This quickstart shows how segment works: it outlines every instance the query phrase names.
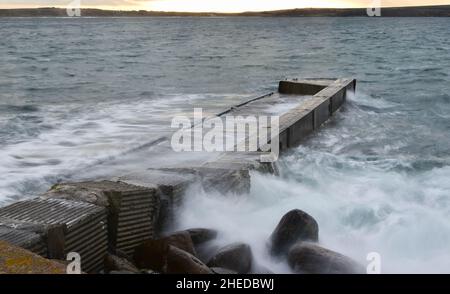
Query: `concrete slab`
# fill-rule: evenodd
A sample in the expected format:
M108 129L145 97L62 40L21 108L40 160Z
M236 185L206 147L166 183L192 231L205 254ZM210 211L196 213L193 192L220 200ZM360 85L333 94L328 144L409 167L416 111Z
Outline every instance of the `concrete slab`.
M108 215L108 234L109 247L112 251L119 249L129 254L133 253L134 248L140 244L145 240L155 237L156 226L158 219L160 207L160 198L158 189L153 186L142 186L132 185L125 182L103 181L87 181L89 182L67 183L63 183L56 185L49 191L42 196L43 198L56 199L64 199L94 204L105 208Z
M64 259L69 252L76 252L80 254L82 259L82 269L87 272L91 272L101 269L103 258L107 251L107 229L106 210L101 207L87 203L62 199L48 199L36 198L28 200L17 202L5 207L0 208L0 219L21 223L25 226L41 225L45 232L47 251L47 257L55 259Z

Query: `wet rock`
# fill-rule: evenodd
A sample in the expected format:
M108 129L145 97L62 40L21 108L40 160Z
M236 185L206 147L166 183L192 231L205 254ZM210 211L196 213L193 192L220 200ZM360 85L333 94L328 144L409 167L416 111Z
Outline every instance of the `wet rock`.
M145 241L140 245L136 247L133 257L134 262L138 268L142 268L154 270L159 272L163 271L163 268L166 264L166 262L169 246L173 246L189 253L195 256L196 252L189 233L186 231L180 231L182 232L177 232L163 238L154 240L152 239Z
M317 274L359 274L364 273L363 267L351 259L339 253L321 247L316 244L308 242L301 242L294 245L290 250L288 256L288 262L294 272L298 273Z
M147 240L140 245L136 247L134 253L133 258L135 263L138 268L142 268L154 270L160 272L162 271L166 263L167 254L169 249L169 245L163 240Z
M131 263L133 263L133 259L128 254L123 251L119 249L117 249L113 252L115 253L113 254L123 259L125 259L129 261Z
M211 242L208 242L195 246L197 254L196 257L200 259L203 263L208 263L221 247L218 245Z
M152 270L148 270L144 269L139 272L142 274L160 274L157 272Z
M106 273L113 271L127 271L135 273L139 273L139 269L136 266L126 259L115 255L109 254L107 254L104 259L104 269Z
M161 239L169 245L171 245L187 252L195 256L196 254L193 241L192 241L190 233L187 231L179 231L181 232L176 232L169 235Z
M173 246L169 246L167 257L167 263L165 269L165 273L172 274L213 274L213 271L207 267L207 266L194 256L189 253L178 248Z
M242 243L234 243L220 249L212 258L208 264L211 267L220 267L228 269L235 271L240 274L244 274L248 273L251 269L252 263L252 254L250 246L246 244Z
M203 228L195 228L191 229L186 230L190 235L191 238L194 245L198 245L212 240L216 238L218 233L216 230Z
M319 229L316 220L308 214L300 210L296 209L284 215L275 229L270 238L271 246L271 254L277 255L286 254L292 245L299 241L312 241L317 242Z
M224 268L218 267L212 267L211 270L216 274L237 274L237 272L235 271Z

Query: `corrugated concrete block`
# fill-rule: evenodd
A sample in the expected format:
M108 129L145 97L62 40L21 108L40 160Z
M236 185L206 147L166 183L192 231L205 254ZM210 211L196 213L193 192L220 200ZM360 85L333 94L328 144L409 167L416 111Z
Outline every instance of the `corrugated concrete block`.
M288 128L289 136L289 143L288 147L290 148L298 146L303 139L308 135L313 132L314 128L314 117L313 112L310 112L310 113L302 117L296 122Z
M77 252L81 257L81 265L83 270L87 272L95 272L101 268L103 257L107 251L107 227L106 212L105 208L87 203L62 199L48 199L36 198L28 200L17 202L5 207L0 208L0 218L13 220L31 225L41 225L44 227L47 246L47 254L48 258L64 259L69 252Z
M195 181L195 176L190 170L187 172L168 169L149 169L118 177L113 179L121 182L147 188L157 190L159 197L159 207L158 214L155 220L155 226L154 235L158 236L166 227L172 223L175 215L175 210L181 205L184 193L186 189L191 183Z
M108 213L108 236L110 249L114 251L118 249L130 254L134 251L134 248L146 240L155 236L155 229L160 209L160 199L158 191L155 187L148 187L132 185L124 182L104 181L94 181L90 182L64 183L56 185L42 197L49 198L66 199L94 204L106 208Z
M41 228L34 229L29 227L20 229L17 224L9 220L4 219L0 219L0 240L4 241L31 251L42 256L47 256L47 245Z
M314 120L314 129L319 128L322 124L328 120L331 115L331 103L330 99L327 99L315 108L313 112Z
M341 107L345 100L346 92L345 88L339 91L331 97L331 112L333 113L335 112Z

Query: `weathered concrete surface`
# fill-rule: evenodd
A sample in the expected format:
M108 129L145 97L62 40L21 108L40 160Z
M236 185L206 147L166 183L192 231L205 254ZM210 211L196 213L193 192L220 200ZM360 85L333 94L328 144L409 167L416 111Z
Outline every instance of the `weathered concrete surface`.
M331 84L335 80L331 79L295 79L291 80L280 81L279 86L279 92L285 94L293 94L310 95L314 95L316 94Z
M7 240L46 256L62 257L70 251L79 252L82 256L83 271L93 271L98 269L107 249L120 250L131 253L143 240L157 236L160 230L174 219L176 209L182 202L184 192L191 183L199 181L206 190L214 190L224 193L247 193L251 185L251 170L255 171L278 174L276 163L261 163L261 156L268 153L259 152L237 152L202 155L194 161L179 161L179 156L167 163L163 153L155 156L156 161L148 162L153 167L143 171L135 171L109 181L58 184L42 197L13 204L0 209L0 240ZM223 120L228 115L236 117L280 115L280 132L270 136L279 135L281 151L298 145L307 136L327 121L346 99L347 92L355 89L356 81L351 79L316 79L312 80L293 80L280 82L278 93L271 93L236 105L216 115ZM257 134L251 132L243 137L234 147L247 143ZM167 143L162 150L169 151L171 146ZM266 150L263 145L259 144L257 150Z
M66 274L66 266L58 262L46 259L32 252L0 240L0 273L9 274Z
M280 118L280 146L284 149L294 147L300 144L304 138L318 128L333 115L333 114L344 102L348 91L354 91L356 83L355 79L339 79L330 83L329 85L318 92L312 97L285 113ZM289 85L295 89L296 81L285 81L284 83ZM298 92L304 88L299 87Z
M139 245L142 241L155 236L155 228L158 218L160 207L160 198L158 189L155 187L146 187L133 185L123 182L103 181L93 182L63 183L56 185L41 197L46 198L54 198L85 202L97 205L106 208L108 215L108 234L109 246L112 251L118 249L123 251L128 254L132 253L135 247Z
M95 271L101 268L103 257L107 251L107 227L106 210L102 207L87 203L62 199L50 199L37 198L28 200L17 202L5 207L0 208L0 219L6 220L5 223L9 220L12 225L20 223L22 227L32 231L37 232L38 228L45 238L47 247L47 257L55 259L65 259L66 254L70 252L75 252L79 253L82 259L82 270L88 272Z
M148 169L113 178L113 180L124 183L150 189L156 189L159 202L158 214L153 216L155 217L154 224L155 228L151 237L152 238L159 236L164 229L172 222L175 214L175 210L182 204L182 196L187 187L196 180L196 176L190 172L179 171L168 169Z
M31 251L35 253L43 256L47 256L47 246L46 241L44 238L44 227L37 225L29 225L22 223L0 218L0 239L11 244Z

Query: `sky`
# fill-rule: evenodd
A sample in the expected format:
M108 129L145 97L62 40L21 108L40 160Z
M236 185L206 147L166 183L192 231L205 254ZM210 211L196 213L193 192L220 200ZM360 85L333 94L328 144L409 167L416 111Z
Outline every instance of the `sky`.
M351 7L374 7L373 3L380 2L382 7L397 6L438 5L450 4L450 0L0 0L0 8L23 8L46 7L67 7L71 2L75 3L80 2L82 7L87 7L107 9L138 10L143 9L147 10L166 11L182 11L205 12L234 12L271 10L297 8L312 7L334 7L338 8Z

